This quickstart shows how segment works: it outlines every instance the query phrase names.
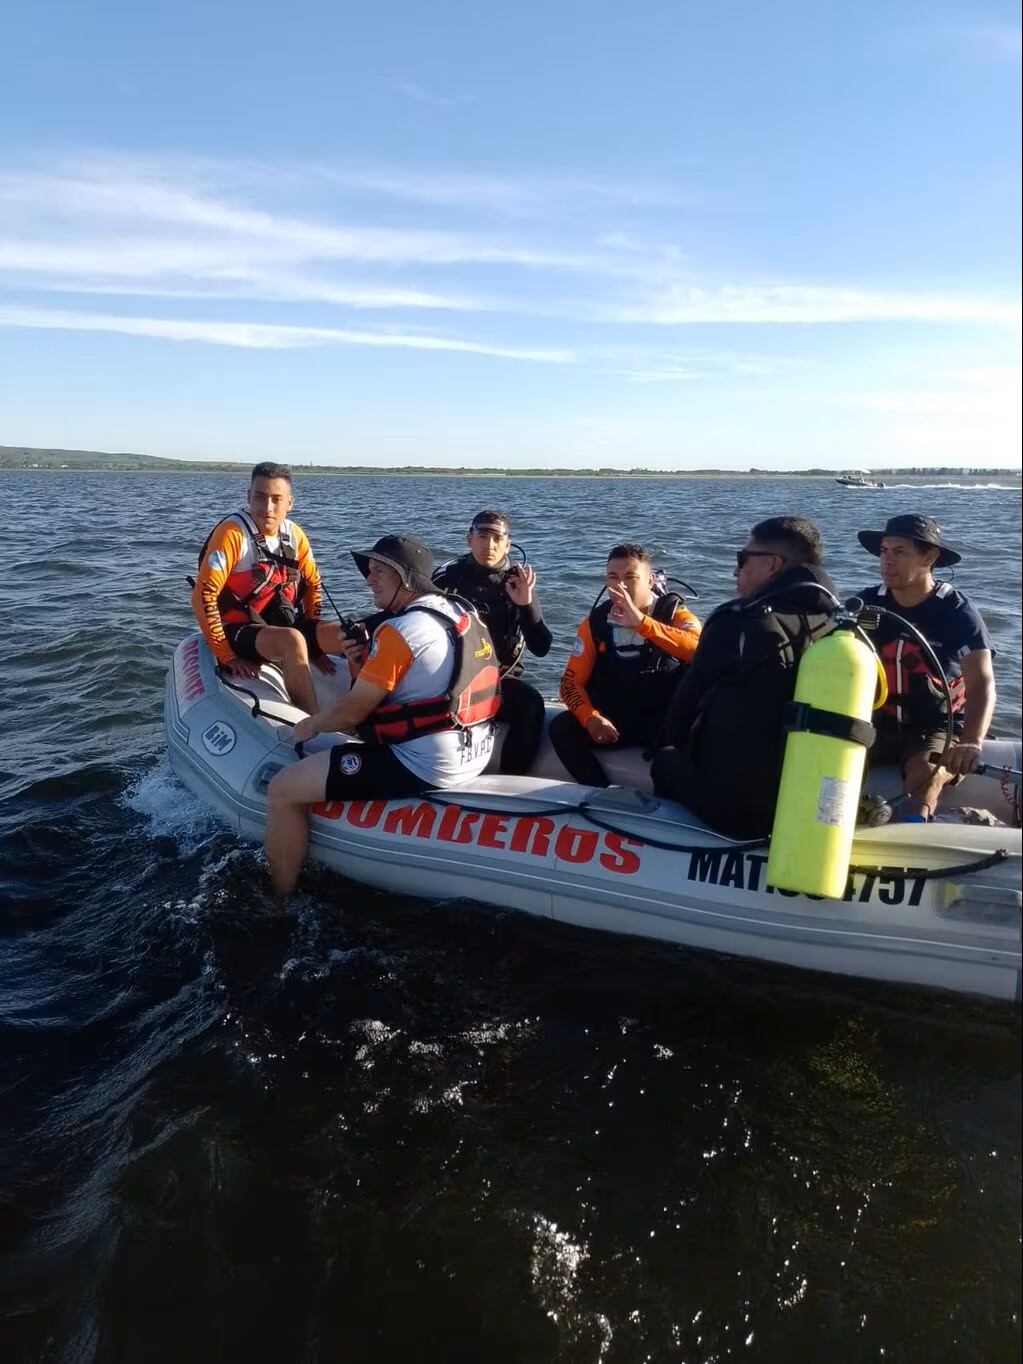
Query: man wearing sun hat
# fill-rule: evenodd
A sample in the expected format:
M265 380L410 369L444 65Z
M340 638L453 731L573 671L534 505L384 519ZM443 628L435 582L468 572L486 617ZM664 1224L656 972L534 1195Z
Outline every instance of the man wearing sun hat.
M374 631L368 656L361 664L353 652L348 655L354 678L351 689L339 702L301 721L293 730L294 743L303 744L318 734L338 732L354 737L282 768L269 783L265 844L275 891L287 895L299 876L308 840L308 807L323 802L419 795L433 787L455 787L481 774L492 754L495 716L501 702L497 656L488 632L475 614L437 592L431 580L432 557L426 545L413 535L389 534L364 551L351 551L355 563L368 585L376 610L387 615Z
M953 567L963 557L945 542L941 528L933 518L916 513L890 517L884 529L859 531L859 543L880 561L882 584L859 593L864 602L892 610L917 628L936 652L951 687L955 740L940 769L928 761L928 754L945 749L947 704L942 684L918 642L884 615L873 639L885 669L889 692L888 701L875 718L877 739L869 754L872 765L894 763L902 767L905 791L912 797L902 805L902 819L928 819L933 815L942 787L955 776L966 774L975 766L992 718L995 701L992 642L982 617L965 595L932 575L935 568Z

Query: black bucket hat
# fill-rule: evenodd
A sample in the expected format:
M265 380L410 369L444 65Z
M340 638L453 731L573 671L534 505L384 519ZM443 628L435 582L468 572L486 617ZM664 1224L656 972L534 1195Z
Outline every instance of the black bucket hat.
M911 539L940 549L935 567L950 567L960 562L962 557L959 553L949 547L944 540L941 528L933 518L917 514L902 514L889 519L884 529L879 531L865 530L858 532L858 541L872 555L879 558L881 541L884 537L893 536Z
M368 575L370 559L375 559L389 566L398 573L405 588L416 593L428 593L436 590L431 579L433 560L431 552L425 543L414 536L400 533L381 536L370 549L351 552L357 567L364 578Z

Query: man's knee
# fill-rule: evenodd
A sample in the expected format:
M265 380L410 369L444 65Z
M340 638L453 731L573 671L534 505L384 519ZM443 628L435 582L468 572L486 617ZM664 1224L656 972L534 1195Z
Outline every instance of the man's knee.
M269 805L277 806L301 803L298 794L300 783L299 763L290 765L279 770L271 779L267 788L267 800Z
M530 724L542 725L545 713L545 704L543 696L530 686L526 693L526 700L525 713Z
M326 787L330 756L328 752L321 752L283 767L270 780L267 790L268 805L276 808L315 804L325 799Z
M582 742L585 731L576 718L571 712L565 711L558 714L552 719L549 729L551 742L556 745L560 742L570 744Z
M505 696L505 704L507 708L507 719L531 726L542 722L544 711L544 701L542 695L534 688L527 684L516 681L513 687L508 687Z
M288 627L279 627L279 640L275 641L275 645L280 651L279 655L282 660L297 663L309 663L309 649L306 639L299 630Z
M261 628L256 635L255 644L257 653L268 661L290 664L308 664L309 652L307 643L301 632L295 628L266 626Z

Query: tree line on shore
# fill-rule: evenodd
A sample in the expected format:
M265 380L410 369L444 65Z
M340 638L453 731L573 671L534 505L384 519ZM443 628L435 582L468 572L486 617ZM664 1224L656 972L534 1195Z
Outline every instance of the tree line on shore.
M313 465L289 461L294 474L367 476L376 475L497 476L510 478L563 477L738 477L833 477L843 472L840 468L813 467L797 470L776 470L754 467L742 471L711 468L693 468L670 470L641 467L625 469L607 466L584 469L561 467L505 468L489 467L409 465L383 467L367 465ZM145 472L248 473L251 462L181 460L142 454L0 446L0 469ZM920 476L1020 477L1020 470L1001 468L969 468L961 466L918 466L897 468L874 468L870 472L877 475Z

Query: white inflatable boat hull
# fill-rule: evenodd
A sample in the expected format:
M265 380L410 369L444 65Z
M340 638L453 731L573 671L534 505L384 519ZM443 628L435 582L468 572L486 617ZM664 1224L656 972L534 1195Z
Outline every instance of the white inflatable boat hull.
M855 865L886 868L882 874L854 873L843 901L822 900L775 890L765 884L766 849L738 850L675 804L629 789L597 791L570 783L547 744L532 778L485 777L435 797L326 804L311 816L310 856L366 885L435 899L461 897L578 925L845 975L945 989L1018 1003L1021 989L1020 830L955 824L897 825L865 831L853 849ZM284 699L275 669L244 685L249 697L223 684L199 635L180 644L168 674L165 717L170 764L182 783L245 838L263 837L266 784L280 767L296 759L287 722L301 717ZM1009 818L1014 793L1006 782L974 777L955 790L956 805L977 805ZM646 771L637 754L613 754L613 776L641 786ZM1020 744L1004 740L985 745L984 760L1019 769ZM984 870L930 879L921 872L970 863L1001 852L1006 855ZM703 846L695 853L656 847L650 841ZM309 748L329 747L339 736L320 736ZM881 787L896 788L895 774L879 774Z

